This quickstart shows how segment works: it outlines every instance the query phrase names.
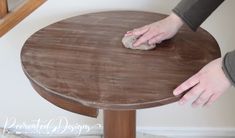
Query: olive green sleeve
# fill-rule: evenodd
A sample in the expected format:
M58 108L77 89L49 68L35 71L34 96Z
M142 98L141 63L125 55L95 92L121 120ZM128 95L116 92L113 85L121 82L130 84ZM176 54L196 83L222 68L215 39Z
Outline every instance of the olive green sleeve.
M182 0L173 10L173 12L179 16L193 31L196 31L197 29L204 21L224 0Z
M224 72L226 76L230 81L233 86L235 86L235 50L234 50L230 52L229 52L224 56L223 61L223 65L222 67Z

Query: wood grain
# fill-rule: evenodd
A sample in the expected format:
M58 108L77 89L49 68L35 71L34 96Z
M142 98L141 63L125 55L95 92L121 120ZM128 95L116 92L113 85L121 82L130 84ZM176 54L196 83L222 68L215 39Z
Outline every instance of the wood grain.
M135 138L136 136L136 110L120 111L104 110L104 117L103 115L104 121L104 138Z
M8 7L7 0L0 0L0 19L2 19L8 12Z
M0 20L0 37L10 30L11 29L26 17L41 5L47 0L25 0L25 2L24 2L16 8L2 18ZM2 1L4 0L0 0Z
M48 26L38 31L27 40L22 49L21 57L23 70L32 82L43 87L49 93L53 93L59 95L66 100L72 100L78 103L89 107L116 110L121 110L138 109L159 106L177 101L182 95L175 97L172 93L174 88L201 69L205 65L212 60L221 56L219 47L215 39L207 32L201 28L195 33L185 26L179 32L175 37L164 42L151 51L130 50L123 47L121 40L126 31L163 19L166 15L148 12L128 11L110 11L108 12L92 13L67 19Z
M93 108L85 106L80 104L75 101L67 99L64 98L59 95L54 94L49 92L42 87L38 86L40 85L35 85L35 83L33 82L31 82L32 85L35 90L44 98L48 101L57 106L63 109L65 109L72 112L87 116L92 117L97 117L99 112L98 109Z

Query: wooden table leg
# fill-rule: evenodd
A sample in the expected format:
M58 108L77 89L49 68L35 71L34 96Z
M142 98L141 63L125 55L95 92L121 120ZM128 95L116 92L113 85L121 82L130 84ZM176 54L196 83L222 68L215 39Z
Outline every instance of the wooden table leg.
M136 111L134 110L123 111L111 110L104 110L104 138L135 138L136 136Z

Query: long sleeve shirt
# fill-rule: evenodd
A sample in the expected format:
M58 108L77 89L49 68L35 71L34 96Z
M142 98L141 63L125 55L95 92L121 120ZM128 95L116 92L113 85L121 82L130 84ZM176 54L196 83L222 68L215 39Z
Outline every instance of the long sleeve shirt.
M213 11L222 4L224 0L182 0L173 10L173 12L177 15L194 31L196 31L198 27L202 24ZM223 63L222 68L226 76L235 87L235 49L234 51L228 52L223 58Z

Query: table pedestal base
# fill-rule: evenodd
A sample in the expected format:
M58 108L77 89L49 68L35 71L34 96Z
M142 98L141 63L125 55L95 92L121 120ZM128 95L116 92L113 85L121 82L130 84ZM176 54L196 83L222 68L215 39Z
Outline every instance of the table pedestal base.
M104 110L104 138L135 138L136 136L136 112L135 110L119 111L121 110L116 111L112 110Z

